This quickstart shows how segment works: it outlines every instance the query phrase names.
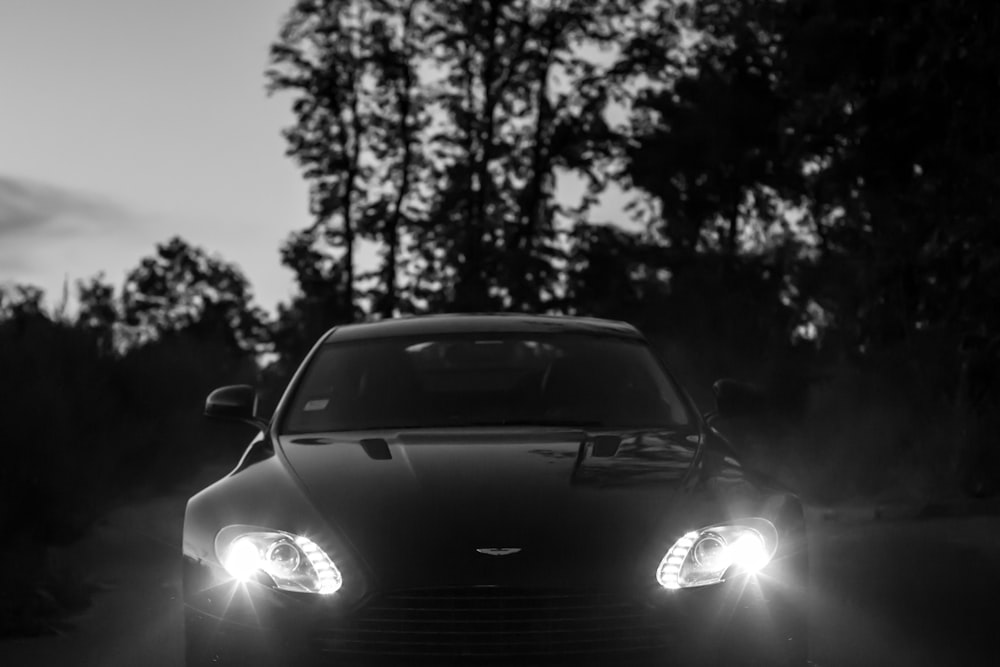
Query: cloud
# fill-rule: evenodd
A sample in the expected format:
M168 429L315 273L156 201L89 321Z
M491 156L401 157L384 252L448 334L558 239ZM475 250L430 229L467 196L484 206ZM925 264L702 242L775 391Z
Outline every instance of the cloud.
M116 204L101 197L61 187L0 175L0 235L39 231L56 223L71 220L73 225L118 222L124 217L124 211Z

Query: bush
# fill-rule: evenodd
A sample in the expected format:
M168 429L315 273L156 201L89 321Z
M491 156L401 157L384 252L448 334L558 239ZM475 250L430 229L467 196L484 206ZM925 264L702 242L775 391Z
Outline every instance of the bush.
M701 410L715 409L711 386L715 379L728 376L750 381L764 388L769 398L768 413L740 433L729 433L749 462L789 485L812 502L879 501L921 501L959 491L963 452L962 434L970 429L967 418L956 405L955 396L959 365L957 342L946 336L929 334L855 358L831 358L805 347L779 346L746 349L738 339L728 340L722 335L704 335L686 340L654 336L654 341L675 374L691 391Z
M4 418L4 437L0 443L0 527L8 543L17 545L17 568L2 567L0 587L9 592L0 611L5 627L16 621L19 614L53 606L41 602L61 597L59 592L48 591L40 599L38 586L21 584L53 580L53 573L46 571L46 548L79 540L103 512L138 493L166 488L211 460L227 456L231 461L248 440L246 431L211 425L201 415L205 395L217 385L253 381L256 371L252 359L220 342L179 332L120 356L109 354L91 332L33 312L0 321L0 404ZM29 619L22 619L28 628L36 625Z

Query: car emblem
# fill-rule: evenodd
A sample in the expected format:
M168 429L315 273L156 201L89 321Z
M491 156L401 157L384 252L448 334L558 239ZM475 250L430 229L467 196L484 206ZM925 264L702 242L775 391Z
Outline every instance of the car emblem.
M493 556L504 556L514 554L520 552L522 548L477 548L476 551L482 554Z

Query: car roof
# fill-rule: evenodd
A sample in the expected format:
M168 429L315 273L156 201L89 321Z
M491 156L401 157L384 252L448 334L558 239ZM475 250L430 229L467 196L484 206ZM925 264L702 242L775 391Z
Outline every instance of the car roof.
M625 322L586 317L547 315L533 315L506 313L484 314L450 314L411 316L366 323L344 325L335 328L326 335L325 342L337 342L385 337L434 335L456 333L583 333L637 339L642 339L642 334L633 326Z

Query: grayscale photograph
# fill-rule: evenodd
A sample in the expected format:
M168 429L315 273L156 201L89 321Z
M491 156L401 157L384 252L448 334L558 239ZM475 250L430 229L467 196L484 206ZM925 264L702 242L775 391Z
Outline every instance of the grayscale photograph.
M995 667L1000 656L1000 1L950 0L0 0L0 536L0 666L27 667Z

